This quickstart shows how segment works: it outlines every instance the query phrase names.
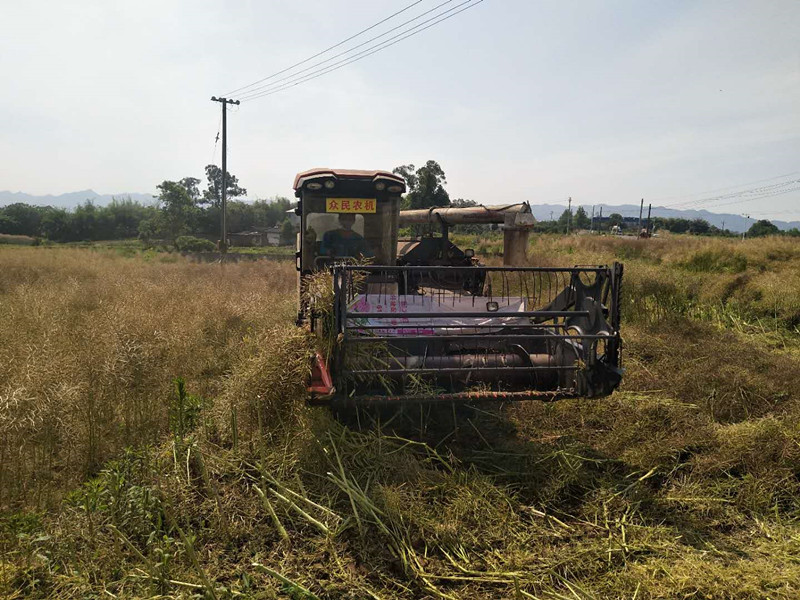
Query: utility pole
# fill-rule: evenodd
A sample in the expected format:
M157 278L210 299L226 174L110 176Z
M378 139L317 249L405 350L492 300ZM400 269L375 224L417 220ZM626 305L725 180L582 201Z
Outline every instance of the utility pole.
M569 235L571 222L571 218L572 214L571 211L571 197L569 197L568 200L568 217L566 229L566 234Z
M598 232L601 233L602 233L602 212L603 208L604 207L600 206L599 215Z
M241 101L212 96L211 101L221 102L222 114L222 179L221 202L221 236L219 246L220 251L223 253L227 252L227 230L226 213L227 207L226 203L227 185L227 149L226 138L227 124L226 120L227 110L227 104L232 104L239 105Z
M550 219L551 223L554 219L553 218L553 212L551 209L550 213L550 217L551 217Z
M648 213L646 225L648 234L652 233L651 232L651 211L652 205L653 204L649 203L648 208Z
M749 225L750 215L748 214L746 215L742 215L747 219L746 223L746 227L745 230L742 234L742 241L744 241L746 236L747 229L749 229Z
M641 232L642 224L643 203L643 197L641 200L640 207L640 211L639 215L638 226L639 232Z
M595 207L596 206L592 205L592 211L590 225L590 233L593 233L594 227L594 219Z

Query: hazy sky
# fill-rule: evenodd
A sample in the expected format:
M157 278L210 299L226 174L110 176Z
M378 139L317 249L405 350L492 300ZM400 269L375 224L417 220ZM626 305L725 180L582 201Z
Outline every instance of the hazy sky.
M294 173L312 167L383 168L435 159L445 168L451 195L491 203L525 200L535 202L634 203L641 197L660 205L720 195L702 192L735 186L742 190L800 178L800 4L799 0L742 2L485 0L473 8L371 57L284 92L244 103L229 115L229 168L254 197L290 195ZM221 108L209 98L250 83L312 55L410 4L413 0L182 1L0 1L0 188L46 195L91 188L101 193L152 192L160 181L192 175L201 178L213 152ZM788 220L800 218L800 190L784 195L714 208L727 199L702 204L720 212L746 212ZM356 44L444 1L424 0L401 15L350 43Z

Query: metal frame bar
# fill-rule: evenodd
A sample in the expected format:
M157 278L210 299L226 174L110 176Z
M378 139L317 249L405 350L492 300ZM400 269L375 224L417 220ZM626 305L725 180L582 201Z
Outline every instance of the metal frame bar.
M573 398L579 395L572 389L558 389L550 391L541 391L535 390L499 392L491 391L471 391L430 395L424 395L402 394L394 396L367 395L359 396L349 396L335 395L327 397L312 397L310 404L321 405L331 405L343 407L352 406L358 406L395 405L401 403L432 403L470 401L518 401L536 399L543 401L553 401L565 398Z
M535 311L501 312L497 311L489 312L425 312L403 313L363 312L348 312L345 313L345 318L349 320L357 318L450 318L504 318L527 317L542 317L563 318L577 316L590 316L589 311ZM496 326L501 326L504 324L499 324Z
M611 336L598 334L577 335L541 334L510 334L506 335L496 334L469 334L465 335L457 334L442 336L429 335L415 336L352 336L348 341L355 342L395 342L403 340L408 341L437 341L444 338L446 341L475 339L480 340L530 339L563 340L597 340L601 339L606 340L615 339ZM385 329L390 329L394 326L389 326Z
M607 271L611 268L605 266L553 267L515 267L493 266L433 266L405 265L401 266L393 265L358 265L338 264L333 266L333 269L352 271L366 271L370 272L377 271L439 271L443 272L464 271L470 271L474 272L479 270L491 272L515 272L519 271L526 272L565 273L594 272L602 272Z
M344 373L353 375L408 374L423 374L456 373L481 371L502 372L512 372L559 371L573 371L583 368L576 365L554 365L550 366L501 367L489 367L473 366L457 367L435 368L410 368L388 369L371 369L343 370Z

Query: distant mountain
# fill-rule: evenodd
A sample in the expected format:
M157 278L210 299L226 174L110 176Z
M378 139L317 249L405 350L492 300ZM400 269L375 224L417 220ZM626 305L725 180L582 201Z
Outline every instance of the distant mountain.
M92 189L80 191L67 193L59 195L51 195L37 196L20 192L0 191L0 206L18 203L40 206L50 206L69 209L74 208L88 200L97 205L105 205L111 202L112 198L123 199L129 198L144 204L152 204L154 200L153 194L131 193L107 194L99 194Z
M735 214L728 214L714 213L704 210L682 210L653 206L651 217L695 219L700 218L719 228L723 227L731 231L740 232L746 231L756 220L752 218L748 221L745 217ZM618 205L596 204L594 208L596 217L602 208L604 218L613 213L618 213L627 218L634 217L638 219L640 206L631 204ZM552 218L557 219L567 207L566 205L548 204L531 204L531 209L535 218L540 221L546 221ZM800 221L789 222L769 219L772 223L782 230L800 228ZM588 216L592 215L592 205L582 205ZM647 216L647 206L645 205L643 213L643 221ZM573 205L573 211L577 210L578 205Z

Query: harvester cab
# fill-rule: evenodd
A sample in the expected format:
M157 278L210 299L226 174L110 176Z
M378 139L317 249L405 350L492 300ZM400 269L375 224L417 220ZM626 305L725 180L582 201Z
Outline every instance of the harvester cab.
M309 327L320 341L309 388L312 403L363 405L408 402L538 399L603 396L614 390L622 379L619 296L623 265L552 268L523 266L528 233L533 219L525 203L498 207L442 208L400 212L401 194L406 191L404 179L385 171L314 169L297 174L294 184L300 222L296 258L299 275L298 325ZM447 226L462 223L503 223L505 265L484 266L469 252L457 248L447 237ZM398 242L399 226L426 222L442 226L442 237Z

